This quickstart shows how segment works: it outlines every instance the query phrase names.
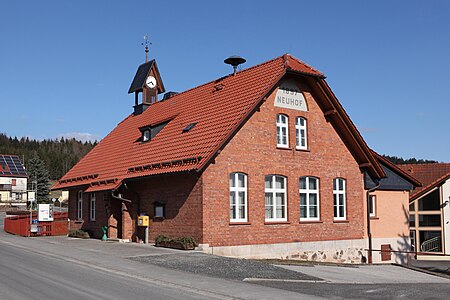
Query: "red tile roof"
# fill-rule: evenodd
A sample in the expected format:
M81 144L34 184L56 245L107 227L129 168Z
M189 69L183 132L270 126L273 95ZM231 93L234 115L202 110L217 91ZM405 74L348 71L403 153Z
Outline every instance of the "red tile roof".
M372 150L371 150L374 156L376 157L379 162L383 163L387 166L394 172L408 181L416 188L418 187L422 187L422 183L409 172L405 171L404 169L400 168L400 165L396 165L392 163L388 160L374 151Z
M426 193L435 187L441 184L450 177L450 163L432 163L430 164L401 164L397 166L406 172L416 178L422 183L422 187L415 190L411 193L411 201Z
M295 58L287 54L264 63L238 72L235 76L229 75L178 94L166 100L158 102L150 106L140 115L130 115L124 120L76 165L55 184L51 189L61 189L73 186L87 185L91 191L114 188L124 179L166 173L196 170L202 170L215 155L219 149L225 145L246 119L275 87L277 83L288 71L303 74L321 80L325 79L323 74ZM159 124L167 120L171 120L150 142L140 143L141 127ZM192 130L183 133L183 128L192 123L198 123ZM375 161L364 142L358 149L362 149ZM346 128L354 125L348 123ZM360 135L355 128L356 135Z

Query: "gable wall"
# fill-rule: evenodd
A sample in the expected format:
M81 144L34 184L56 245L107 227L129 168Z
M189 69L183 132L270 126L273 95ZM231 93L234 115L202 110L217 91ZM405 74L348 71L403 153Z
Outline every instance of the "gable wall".
M308 106L309 112L274 107L275 91L226 146L217 157L214 164L210 165L203 174L204 212L204 242L212 246L220 246L254 244L355 239L362 238L364 234L363 219L363 184L362 175L356 162L331 125L327 123L320 108L306 86L299 85L305 96ZM288 212L288 222L281 224L265 224L265 203L264 176L270 174L287 176ZM300 210L299 205L299 176L317 176L320 180L320 222L299 223ZM248 174L248 224L236 225L230 223L229 173L242 172ZM336 176L347 179L347 221L335 223L333 215L333 180ZM278 112L289 116L289 139L290 149L276 149L276 116ZM295 150L295 116L304 116L308 123L308 151Z

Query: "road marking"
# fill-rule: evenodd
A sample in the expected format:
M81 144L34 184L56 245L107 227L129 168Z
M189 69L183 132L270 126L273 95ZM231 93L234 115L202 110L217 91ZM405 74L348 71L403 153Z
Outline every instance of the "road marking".
M331 282L323 280L304 280L286 279L279 279L261 278L244 278L243 281L248 282L268 281L277 282L281 282L300 283L331 283Z

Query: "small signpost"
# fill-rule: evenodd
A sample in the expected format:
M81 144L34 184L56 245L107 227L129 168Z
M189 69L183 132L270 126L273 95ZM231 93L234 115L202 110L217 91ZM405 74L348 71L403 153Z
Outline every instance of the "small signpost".
M38 204L38 220L39 222L48 221L54 221L53 210L53 204Z
M32 212L33 202L36 201L36 192L34 191L28 191L28 193L27 197L30 202L30 215L29 219L30 225L30 236L32 232L33 233L37 232L37 226L36 224L32 224Z

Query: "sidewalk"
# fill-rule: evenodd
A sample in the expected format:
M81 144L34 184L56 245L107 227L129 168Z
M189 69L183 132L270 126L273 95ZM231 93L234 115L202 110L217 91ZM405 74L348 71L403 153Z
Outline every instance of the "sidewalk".
M430 274L433 274L450 279L450 261L446 260L440 261L436 260L411 260L407 267L411 267L413 269L417 270L421 270Z

